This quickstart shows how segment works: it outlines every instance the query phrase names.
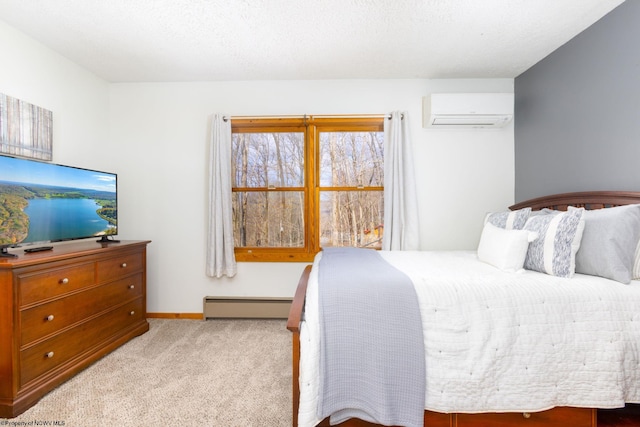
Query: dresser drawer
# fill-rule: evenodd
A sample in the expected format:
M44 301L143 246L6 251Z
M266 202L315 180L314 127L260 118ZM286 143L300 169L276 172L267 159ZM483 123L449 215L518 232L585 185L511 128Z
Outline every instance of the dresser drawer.
M84 323L78 325L62 333L35 345L26 348L20 352L20 387L24 386L39 376L52 370L102 343L120 336L125 332L127 327L145 321L142 298L137 299Z
M83 320L97 314L125 301L131 300L142 295L142 274L138 273L132 276L100 286L91 288L83 292L77 293L58 300L21 311L20 315L21 321L21 345L23 346Z
M61 267L18 274L17 278L20 298L20 305L22 306L34 303L54 297L95 284L95 267L93 262L79 264L75 264L71 266Z
M121 256L97 262L97 277L98 283L114 280L126 276L135 272L142 271L144 263L143 253L129 253Z

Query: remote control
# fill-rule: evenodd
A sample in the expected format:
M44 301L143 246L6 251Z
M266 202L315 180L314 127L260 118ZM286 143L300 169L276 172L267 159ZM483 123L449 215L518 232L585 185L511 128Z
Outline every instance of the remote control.
M42 246L40 247L30 248L24 249L24 252L28 253L32 253L51 250L53 249L53 246Z

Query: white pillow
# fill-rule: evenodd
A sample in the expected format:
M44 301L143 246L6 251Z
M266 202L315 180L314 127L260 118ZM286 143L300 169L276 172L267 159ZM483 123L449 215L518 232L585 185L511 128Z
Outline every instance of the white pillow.
M524 267L526 269L540 272L555 276L568 278L573 276L575 272L575 258L580 245L585 223L583 217L584 209L580 208L562 213L530 217L523 229L538 232L540 238L529 246L525 260Z
M479 243L477 255L480 260L505 271L516 272L522 269L529 244L538 237L538 233L524 230L508 230L495 226L488 221L484 226Z

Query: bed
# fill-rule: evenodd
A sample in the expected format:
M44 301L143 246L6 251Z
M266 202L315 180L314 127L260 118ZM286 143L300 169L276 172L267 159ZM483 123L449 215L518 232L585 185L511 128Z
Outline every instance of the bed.
M384 261L409 277L415 288L421 317L426 370L420 426L597 426L597 408L608 409L640 402L640 289L638 257L640 252L640 192L601 191L558 194L512 205L509 211L487 216L477 251L421 252L379 252ZM325 359L319 336L329 328L320 323L318 288L319 267L328 253L317 255L314 264L305 268L295 293L287 325L292 334L293 426L330 425L330 417L318 410L318 403L329 399L317 395L330 385L325 372L320 386L318 359ZM561 229L574 220L573 242L563 250L569 254L569 273L550 254L549 242L556 242ZM390 425L355 414L333 418L333 424L348 426ZM525 269L512 259L512 253L526 252ZM338 327L344 330L354 330L358 321ZM505 253L504 243L511 245ZM620 263L628 270L621 272Z

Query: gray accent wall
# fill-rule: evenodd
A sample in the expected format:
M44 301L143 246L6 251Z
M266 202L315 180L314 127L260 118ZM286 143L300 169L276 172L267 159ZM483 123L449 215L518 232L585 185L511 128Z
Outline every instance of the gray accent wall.
M515 79L515 201L519 202L527 199L555 193L596 190L623 190L640 191L640 0L628 0Z

